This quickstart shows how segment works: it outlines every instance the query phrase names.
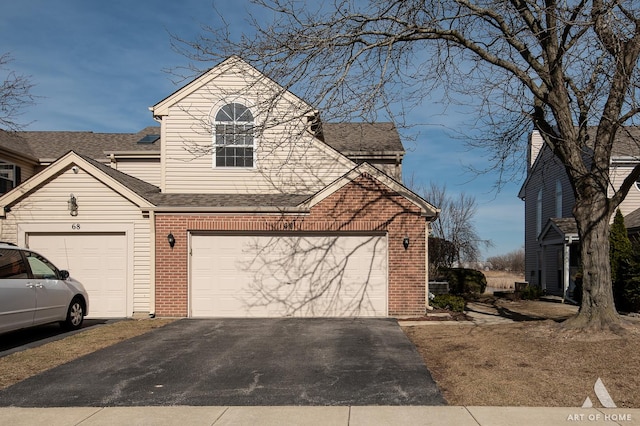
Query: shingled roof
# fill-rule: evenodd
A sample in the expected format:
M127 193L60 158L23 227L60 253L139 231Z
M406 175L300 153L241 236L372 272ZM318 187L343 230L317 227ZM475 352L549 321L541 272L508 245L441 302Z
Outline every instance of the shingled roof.
M230 208L255 207L296 207L308 199L310 195L290 194L171 194L161 193L158 187L119 171L79 153L78 155L115 180L121 183L146 200L159 207L201 207L199 206Z
M148 135L160 135L160 127L150 126L136 133L96 133L89 131L30 131L12 132L0 131L0 147L39 161L56 159L71 150L94 159L104 158L106 152L123 152L128 151L159 152L160 148L158 143L137 143L144 137ZM397 131L393 123L322 123L322 137L329 146L347 156L370 153L381 153L404 154L404 149Z
M577 224L574 218L570 217L571 218L551 218L550 221L554 224L561 233L565 235L570 234L578 234Z
M121 172L105 164L99 162L82 154L77 154L82 158L96 167L109 176L130 189L141 197L154 204L154 195L160 193L160 188L142 180Z
M25 157L37 160L28 143L26 138L23 136L22 132L11 132L0 130L0 147L10 152L21 155Z
M164 193L152 195L151 201L156 205L160 207L198 207L203 206L216 208L273 207L283 208L300 206L299 205L308 199L311 195L287 194L180 194L169 194Z
M625 227L629 230L632 230L637 231L640 227L640 209L637 209L627 214L624 218Z
M346 155L373 152L384 152L403 153L405 152L395 125L392 123L384 122L386 123L322 123L322 131L324 142L336 150Z
M104 158L106 152L139 151L159 152L160 148L159 144L155 143L141 144L137 142L147 135L153 134L160 135L160 127L150 126L136 133L96 133L88 131L84 132L56 131L30 131L12 132L0 131L0 147L40 161L57 159L70 150L95 159Z
M636 126L626 126L619 129L617 133L615 142L613 146L612 153L612 157L627 157L640 158L640 127Z

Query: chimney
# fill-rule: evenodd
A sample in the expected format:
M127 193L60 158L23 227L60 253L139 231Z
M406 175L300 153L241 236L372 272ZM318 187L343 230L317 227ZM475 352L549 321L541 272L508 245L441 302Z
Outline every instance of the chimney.
M527 158L528 170L530 170L537 158L542 148L544 141L539 131L534 129L529 137L529 140Z

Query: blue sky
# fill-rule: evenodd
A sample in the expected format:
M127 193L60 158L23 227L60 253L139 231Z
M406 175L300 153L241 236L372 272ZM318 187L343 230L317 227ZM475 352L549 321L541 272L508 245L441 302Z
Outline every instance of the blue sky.
M202 25L215 25L220 22L216 10L222 13L236 35L246 28L245 15L251 7L246 0L223 2L212 0L155 1L151 0L111 0L107 2L80 0L49 1L39 0L23 0L18 2L4 2L0 10L0 53L10 53L15 60L9 66L16 72L30 76L35 86L32 92L37 96L36 105L29 107L20 118L21 122L28 123L27 130L90 130L96 132L136 132L146 126L155 125L148 108L179 88L181 83L165 70L187 65L189 60L170 49L171 33L186 39L193 39L202 32ZM492 189L497 176L490 174L478 176L466 171L468 166L484 168L481 153L469 150L449 129L457 129L469 120L468 112L451 105L445 112L442 106L427 100L422 107L413 112L411 119L423 124L414 128L415 140L404 140L406 151L403 173L426 186L432 181L447 186L447 193L453 197L460 192L475 196L478 207L475 224L481 238L492 240L495 246L483 252L485 257L509 252L523 247L523 202L516 197L522 182L509 182L497 195Z

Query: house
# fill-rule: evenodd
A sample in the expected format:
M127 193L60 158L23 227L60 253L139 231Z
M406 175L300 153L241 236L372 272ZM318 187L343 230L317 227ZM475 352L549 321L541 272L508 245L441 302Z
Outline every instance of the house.
M536 130L530 135L529 142L526 179L518 195L525 203L525 279L531 284L541 287L546 293L566 297L570 297L573 290L575 277L579 272L580 258L579 237L576 222L572 214L575 198L566 173L563 166ZM610 191L619 188L623 180L640 161L638 142L640 135L640 128L627 127L624 132L620 132L613 148L610 173L611 177ZM640 229L640 181L629 192L626 198L619 208L625 217L625 224L629 231Z
M158 125L130 134L104 134L88 132L0 132L0 164L5 194L0 197L0 239L37 250L85 284L90 294L92 317L122 317L150 315L184 317L375 316L419 315L425 312L428 279L426 266L428 229L439 210L401 184L401 168L404 151L396 128L391 123L323 123L312 107L237 57L231 57L149 108Z

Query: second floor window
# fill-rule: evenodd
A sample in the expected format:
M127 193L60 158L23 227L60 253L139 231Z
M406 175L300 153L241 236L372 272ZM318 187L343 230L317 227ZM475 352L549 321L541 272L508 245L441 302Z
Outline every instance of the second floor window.
M0 160L0 194L4 194L14 188L21 183L21 178L20 167L10 163Z
M254 118L250 110L245 106L239 103L229 103L218 110L215 116L214 125L214 163L215 167L229 167L252 168L254 164Z
M563 211L562 207L563 195L562 184L560 180L556 180L556 188L555 195L556 199L555 208L556 206L555 217L558 218L562 218L563 216Z
M543 208L542 210L543 204L543 192L541 188L538 192L536 203L536 236L540 236L540 234L542 230L542 216Z

